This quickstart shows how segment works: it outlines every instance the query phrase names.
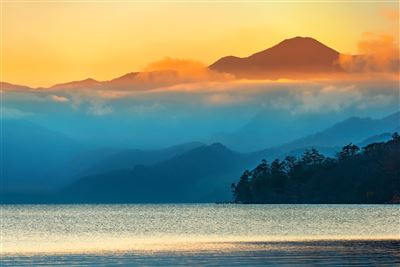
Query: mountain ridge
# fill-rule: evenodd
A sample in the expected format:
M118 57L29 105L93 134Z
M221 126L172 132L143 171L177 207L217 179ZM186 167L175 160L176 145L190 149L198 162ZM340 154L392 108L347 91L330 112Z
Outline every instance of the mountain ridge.
M322 75L338 73L343 73L344 71L337 63L340 53L315 39L310 37L298 37L286 39L271 47L254 53L247 57L224 56L207 67L213 71L232 74L239 78L250 78L248 79L261 78L275 79L282 78L293 78L310 77L311 74ZM58 83L48 87L37 87L37 88L3 82L0 83L6 90L15 89L51 89L55 90L60 89L88 89L92 87L99 87L107 89L108 87L125 88L136 85L141 85L154 82L156 85L165 78L167 84L171 83L171 77L177 76L175 71L171 70L158 71L130 72L118 77L108 80L100 81L90 78L62 83ZM146 87L143 89L150 89Z
M86 203L101 202L144 202L148 203L155 202L208 202L210 198L222 201L229 197L229 188L225 187L239 174L240 170L252 162L242 154L233 151L221 144L211 144L198 147L188 151L162 162L149 166L138 165L130 169L119 170L83 177L64 188L60 193L60 202L82 202Z
M98 162L94 167L106 164L109 157L118 163L98 173L88 172L81 172L82 176L71 179L55 194L43 193L44 198L32 196L27 191L25 195L12 195L10 191L4 201L11 203L20 201L28 203L43 202L86 203L117 203L186 202L197 202L226 201L230 198L229 186L246 169L253 167L263 159L283 158L288 155L299 156L307 149L316 148L325 155L334 156L342 146L350 142L361 145L367 141L380 142L388 139L388 133L399 128L400 111L378 119L352 117L334 124L323 131L293 141L278 147L274 147L250 153L243 153L237 152L220 143L213 143L209 145L198 143L189 143L169 148L165 151L156 151L149 159L143 158L149 153L151 154L155 152L132 150L113 153ZM348 128L352 131L356 131L360 134L348 136L344 131L344 136L336 140L332 140L329 135L332 129L341 131ZM40 186L43 179L39 176L31 180L29 184L36 184ZM93 154L78 159L78 162L88 160ZM38 162L42 161L44 155L37 149L41 157L37 157ZM348 127L349 124L355 124L359 122L361 126ZM14 142L7 147L15 147ZM50 174L49 179L56 178ZM378 131L378 136L372 135ZM9 181L12 176L6 176ZM44 146L42 141L39 148ZM326 140L333 141L326 144ZM100 154L94 151L95 156ZM44 161L44 167L48 167ZM67 145L68 150L71 145ZM125 162L117 162L121 160Z
M387 132L391 133L400 128L400 110L391 114L381 118L375 119L368 117L361 118L359 117L351 117L345 120L336 123L330 127L316 133L299 138L276 147L267 148L267 149L256 152L261 154L270 153L276 156L280 154L289 152L300 148L311 147L340 147L351 142L354 143L361 143L368 138Z

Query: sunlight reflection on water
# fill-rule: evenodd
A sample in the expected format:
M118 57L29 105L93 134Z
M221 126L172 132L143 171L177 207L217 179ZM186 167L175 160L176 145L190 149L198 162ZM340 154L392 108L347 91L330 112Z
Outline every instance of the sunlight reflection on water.
M248 256L253 254L251 266L280 259L282 264L297 259L307 259L312 255L328 260L337 260L337 255L341 255L348 260L359 257L368 251L370 255L376 254L373 259L384 265L386 261L397 264L399 260L400 220L400 207L392 205L234 205L190 204L187 205L2 205L2 256L1 263L6 266L11 263L18 265L43 264L47 263L66 265L76 264L83 265L93 260L97 264L114 260L123 263L136 262L139 266L141 260L147 259L149 265L157 265L159 260L175 265L180 262L195 260L204 262L208 259L222 260L243 265L250 260ZM358 262L365 262L359 258Z

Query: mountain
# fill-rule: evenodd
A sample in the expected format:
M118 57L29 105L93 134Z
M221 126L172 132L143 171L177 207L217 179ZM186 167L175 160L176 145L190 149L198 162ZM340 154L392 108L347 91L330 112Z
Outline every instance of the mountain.
M103 86L102 85L102 82L100 82L91 78L87 78L89 79L79 80L81 81L75 81L64 83L54 85L49 88L50 89L92 89Z
M89 154L81 155L75 159L75 162L83 162L87 161L87 158L93 158L93 154L103 154L104 156L96 161L91 161L90 165L81 166L80 176L84 176L98 174L115 170L126 169L131 169L138 165L149 166L167 160L191 150L204 145L199 142L190 142L156 150L148 150L132 149L120 150L111 152L110 150L94 151L90 151Z
M216 135L211 138L211 141L220 142L235 150L243 152L250 152L257 151L263 148L274 147L287 143L296 139L304 137L314 133L317 131L325 129L340 119L330 115L329 117L325 114L294 113L277 110L275 112L270 110L261 110L251 118L243 125L235 131L231 133L225 133Z
M91 89L114 90L146 90L156 88L163 86L168 86L180 83L191 82L199 80L195 77L189 77L180 74L174 70L162 70L158 71L132 72L110 80L104 81L98 81L91 78L76 81L61 83L48 87L43 87L33 88L21 85L17 85L4 82L0 82L2 90L11 91L20 91L43 90L51 90L55 91L60 90L74 90Z
M129 73L117 78L113 79L109 81L104 81L103 85L108 88L118 89L143 90L151 89L163 86L167 86L182 82L184 81L175 70L163 70L161 71L153 71L137 72Z
M337 62L339 58L340 53L312 38L308 37L294 37L296 38L287 39L270 48L243 58L232 56L227 56L220 59L209 66L211 70L233 74L238 78L257 79L265 78L269 79L288 78L295 78L314 77L320 75L332 74L344 72Z
M34 90L33 88L26 86L13 84L5 82L1 82L0 80L0 84L1 90L8 91L29 91Z
M121 76L105 82L103 82L110 86L117 87L117 88L126 87L127 84L131 84L136 82L137 77L139 73L140 72L132 72Z
M323 76L345 72L337 62L340 55L340 53L316 40L309 37L295 37L283 41L272 47L243 58L232 56L223 57L218 60L209 66L209 70L232 74L238 78L257 79L302 78ZM181 74L175 70L167 70L136 72L132 72L107 81L98 81L90 78L82 80L57 84L47 88L36 88L39 89L68 90L97 88L108 89L119 89L142 90L199 80L197 76L189 77ZM33 89L25 86L9 84L9 83L2 82L3 89L10 90Z
M2 193L9 192L51 192L84 176L122 169L130 169L138 165L151 165L171 158L202 145L201 143L196 142L181 144L163 149L153 150L102 148L83 146L62 133L51 130L28 120L20 119L3 119L2 146L4 156L2 160L3 171L2 182Z
M374 135L368 138L357 144L360 147L364 147L372 143L377 143L386 142L392 139L392 137L393 133L389 132L385 133ZM396 128L394 132L400 132L400 128Z
M347 143L353 142L354 143L360 142L373 135L380 134L384 132L393 132L395 129L400 127L400 112L396 112L396 113L380 119L365 118L353 117L338 123L327 129L318 133L297 140L286 145L289 146L302 146L310 144L321 146L341 146Z
M373 136L383 132L392 132L399 127L399 111L389 116L380 119L364 118L350 118L312 135L297 139L281 146L275 147L252 153L239 153L231 150L219 143L198 146L165 160L161 160L155 164L145 166L137 165L138 157L145 159L148 152L142 152L135 150L127 151L108 158L113 170L107 170L81 178L63 189L58 200L62 202L95 203L135 203L140 202L145 203L198 202L225 201L230 199L229 185L242 174L243 170L254 166L263 158L270 160L277 157L281 158L287 155L301 156L305 149L315 147L325 155L332 156L340 150L342 146L351 142L356 143L365 142L365 140L379 140ZM157 157L165 157L171 152L166 151L151 155ZM108 160L101 162L96 166L107 165ZM119 161L126 165L119 165Z
M312 147L321 148L327 151L333 151L351 142L357 144L365 142L365 140L375 135L378 135L387 132L392 133L400 129L400 112L396 112L388 116L378 119L353 117L338 123L324 130L308 136L286 143L282 145L266 149L262 151L256 152L262 155L269 155L269 157L277 157L280 155L289 153L301 149L303 150Z
M117 170L97 175L85 177L73 183L67 187L59 194L61 202L87 202L91 203L106 202L119 202L124 203L141 202L148 203L195 202L224 201L230 198L229 184L241 173L243 168L257 162L254 158L233 151L218 143L207 146L200 146L163 162L150 166L137 166L131 169Z
M3 161L6 189L19 184L18 190L32 193L50 188L54 189L54 185L65 185L58 193L52 196L48 194L44 196L26 195L11 195L4 201L12 203L16 201L29 202L99 203L174 202L202 202L225 201L230 199L229 185L242 174L243 170L256 165L263 158L270 160L291 155L299 156L308 148L315 147L323 154L333 156L342 146L351 142L358 144L383 140L388 137L384 133L399 129L399 112L380 119L364 118L349 118L321 131L282 145L251 153L240 153L232 150L219 143L204 145L200 143L189 143L168 148L150 151L134 149L121 150L117 149L83 150L67 137L29 122L21 120L5 121L4 153L7 157Z
M63 183L64 174L70 168L69 161L82 149L81 145L61 133L53 131L29 121L21 119L2 119L2 151L4 156L1 158L3 171L2 176L2 192L35 191L45 191Z

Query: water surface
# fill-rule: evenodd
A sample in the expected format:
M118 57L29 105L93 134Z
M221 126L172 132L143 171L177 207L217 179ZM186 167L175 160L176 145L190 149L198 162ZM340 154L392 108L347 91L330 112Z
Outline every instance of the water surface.
M342 265L348 263L352 265L395 265L400 263L400 206L388 205L222 205L208 204L166 205L2 205L2 266L13 265L105 265L201 265L282 265L301 264Z

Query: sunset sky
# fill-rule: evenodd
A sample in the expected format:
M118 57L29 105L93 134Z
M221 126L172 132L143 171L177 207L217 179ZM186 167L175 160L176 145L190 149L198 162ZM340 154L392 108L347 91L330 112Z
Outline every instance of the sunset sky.
M229 55L245 56L267 48L287 38L298 36L310 36L343 53L357 53L357 43L364 32L376 32L398 36L396 18L397 1L381 3L377 2L341 3L177 3L66 3L2 3L2 80L12 83L33 86L49 86L57 83L83 79L90 77L99 80L111 79L129 72L145 69L148 64L166 57L198 60L210 64L222 56Z

